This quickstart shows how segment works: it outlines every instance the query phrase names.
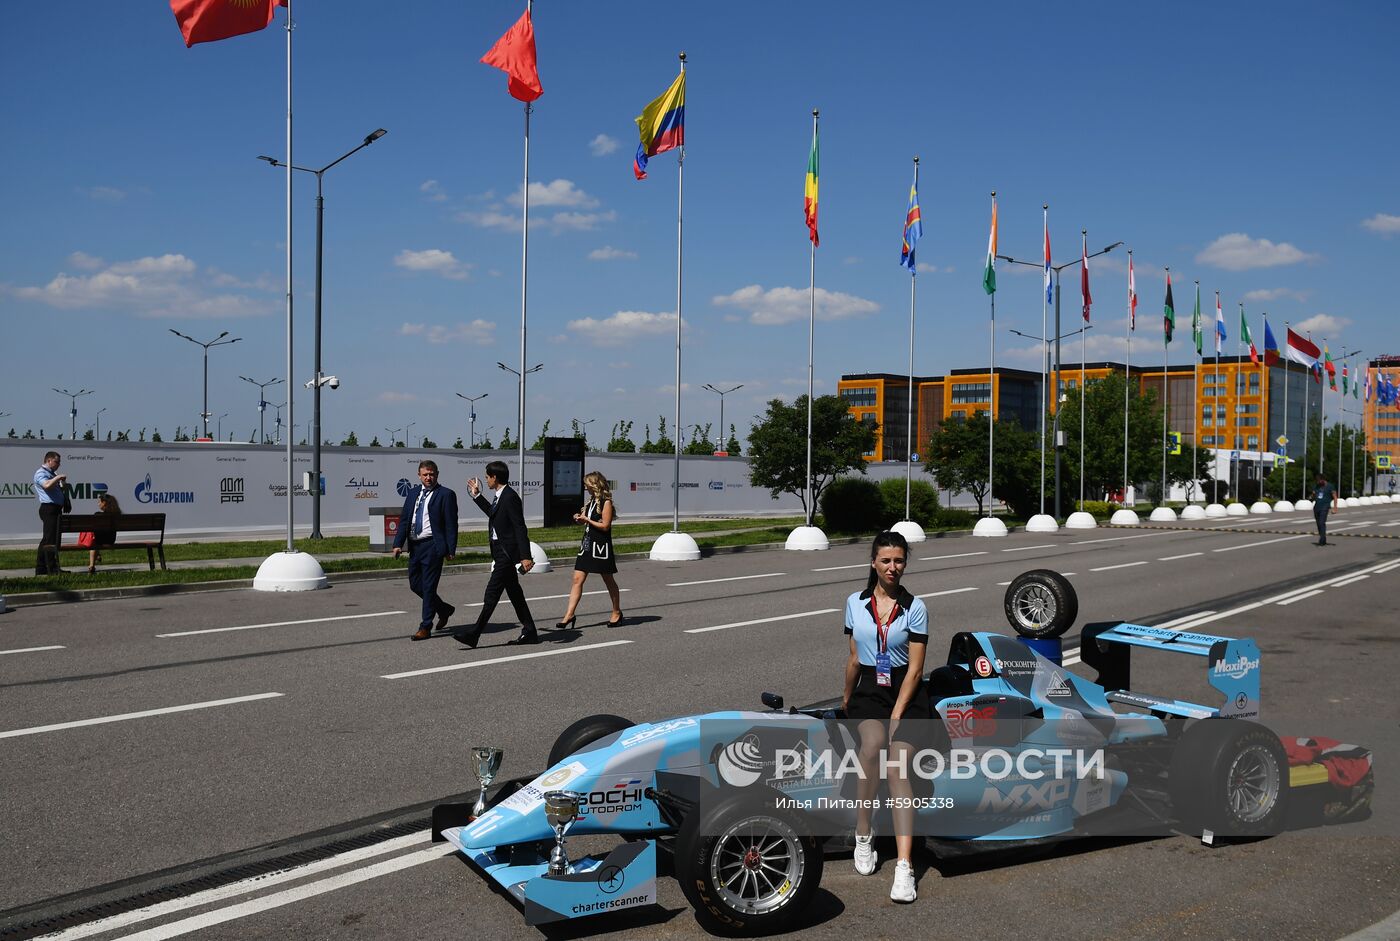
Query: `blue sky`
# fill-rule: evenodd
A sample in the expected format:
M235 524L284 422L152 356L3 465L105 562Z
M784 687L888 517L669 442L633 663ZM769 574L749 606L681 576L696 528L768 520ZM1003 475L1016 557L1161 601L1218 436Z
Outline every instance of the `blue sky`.
M1042 203L1048 202L1056 263L1075 257L1085 227L1091 250L1121 240L1134 250L1140 305L1133 361L1159 364L1162 267L1169 264L1186 327L1172 347L1172 362L1188 361L1191 283L1199 278L1206 308L1220 289L1234 340L1238 306L1308 327L1334 351L1398 352L1389 282L1400 237L1395 161L1400 130L1384 106L1400 79L1393 47L1400 11L1386 3L1181 3L1169 9L1117 5L963 4L736 3L627 5L543 0L534 11L544 96L537 102L531 130L530 359L527 435L587 418L596 441L619 419L635 419L634 437L674 409L676 154L654 157L645 183L631 178L636 114L675 77L678 51L689 53L682 424L717 422L718 399L700 386L745 384L726 401L726 419L743 431L768 399L805 390L809 253L801 207L812 107L822 109L821 236L815 357L818 394L833 391L840 373L906 369L909 277L897 258L914 153L921 157L917 372L928 375L986 362L988 302L980 284L992 189L999 191L1002 253L1039 259ZM0 40L7 145L0 153L5 211L0 296L8 325L0 426L66 431L68 402L49 387L96 390L79 403L79 434L103 407L102 429L191 426L200 410L200 350L166 332L243 338L210 354L210 410L243 441L257 424L257 389L236 377L284 377L284 181L256 155L284 156L284 14L268 31L186 49L166 3L14 4ZM326 174L325 369L343 381L324 401L326 437L370 436L407 425L445 445L467 430L465 395L479 395L477 430L515 428L515 381L494 363L519 364L521 112L501 73L476 61L521 12L516 2L298 3L294 57L295 162L320 167L381 126L389 135ZM309 418L314 268L314 177L297 174L294 235L298 422ZM1040 332L1040 274L1002 269L998 295L998 364L1036 369L1038 351L1001 328ZM1127 260L1122 248L1092 264L1095 301L1089 359L1122 359ZM1078 314L1077 276L1064 282L1065 330Z

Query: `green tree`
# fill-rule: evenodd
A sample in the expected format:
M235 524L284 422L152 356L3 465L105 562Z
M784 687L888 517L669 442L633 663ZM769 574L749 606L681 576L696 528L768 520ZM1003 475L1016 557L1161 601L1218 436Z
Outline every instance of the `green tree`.
M95 440L95 435L92 429L89 429L84 432L82 440L87 441L91 441Z
M429 438L425 436L422 441L421 448L424 449L435 449L439 446Z
M465 449L463 439L458 435L452 446L453 449L460 450Z
M698 423L694 426L690 441L683 449L683 454L694 455L712 455L718 448L710 438L712 423L706 423L702 428Z
M511 430L508 426L503 433L499 446L499 450L513 450L517 448L517 444L511 440L510 435Z
M12 427L7 434L7 438L14 439L18 438L15 427Z
M376 434L372 439L368 446L372 448L378 448L383 447Z
M484 435L483 436L475 447L475 449L484 450L494 450L493 446L488 436Z
M606 449L609 453L634 453L638 450L636 444L631 440L630 435L634 422L629 420L620 420L613 425L611 436Z
M802 394L791 405L780 399L770 400L765 413L753 427L749 435L750 463L750 481L755 486L767 488L773 497L785 492L797 496L806 511L819 504L821 493L837 476L853 470L861 474L867 473L863 454L874 449L876 426L855 421L841 397L833 395L820 396L812 401L811 462L813 507L809 508L806 501L807 475L807 396Z
M355 447L360 446L355 432L352 430L345 439L341 442L341 446Z
M127 429L118 433L116 439L117 441L126 442L130 442L130 429Z
M572 437L583 441L584 451L589 450L586 434L578 419L571 419L571 431Z
M646 440L639 450L643 453L664 454L673 454L676 449L675 443L668 437L666 427L666 420L664 416L659 416L658 437L654 443L651 439L649 424L647 427Z
M154 443L158 443L162 442L162 438L157 428L152 432L151 441Z
M942 488L971 495L977 503L979 515L985 512L985 502L988 495L988 424L986 411L978 411L966 420L946 421L929 440L924 465ZM1038 433L1025 430L1016 420L996 421L994 437L995 484L991 496L1006 502L1014 514L1023 518L1037 512L1039 497L1039 474Z
M732 456L739 456L741 453L740 444L735 431L735 426L731 422L729 436L726 442L725 451Z
M530 446L529 450L538 451L542 451L545 446L545 438L549 435L550 420L546 419L537 438L534 443Z

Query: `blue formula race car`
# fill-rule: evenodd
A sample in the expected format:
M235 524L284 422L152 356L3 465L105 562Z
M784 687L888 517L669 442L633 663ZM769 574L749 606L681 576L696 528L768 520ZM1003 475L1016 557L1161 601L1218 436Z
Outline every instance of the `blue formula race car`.
M1061 667L1054 647L1075 616L1074 590L1055 572L1024 573L1008 590L1005 608L1019 636L963 631L952 638L946 662L927 674L933 706L921 747L903 772L913 794L898 799L913 811L914 828L936 855L996 849L1093 833L1160 833L1169 826L1202 837L1267 835L1282 828L1291 772L1279 737L1259 724L1260 654L1253 641L1111 622L1084 626L1079 656L1099 675L1091 682ZM582 718L559 735L544 773L503 783L473 820L467 804L442 804L434 811L433 838L450 841L536 925L655 904L659 863L667 863L703 925L726 933L753 935L785 930L818 888L828 847L848 847L860 799L857 737L835 702L785 710L780 695L764 693L765 711L728 711L637 725L611 714ZM1199 657L1219 705L1205 705L1145 694L1129 687L1133 648ZM570 860L565 839L601 834L619 837L614 849ZM896 801L882 784L871 806L877 833L891 834Z

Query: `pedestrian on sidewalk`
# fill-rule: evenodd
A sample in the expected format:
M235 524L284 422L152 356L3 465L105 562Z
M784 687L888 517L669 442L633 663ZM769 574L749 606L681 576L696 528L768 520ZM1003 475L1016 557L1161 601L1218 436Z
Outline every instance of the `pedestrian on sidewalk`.
M36 554L36 575L60 574L63 570L59 567L58 548L61 537L61 517L63 513L71 511L71 502L65 490L66 474L60 473L61 455L55 451L49 451L45 454L42 465L34 472L33 489L39 502L38 511L42 526L42 535Z
M406 495L393 545L393 555L396 559L407 545L409 556L409 588L422 599L420 627L410 638L414 641L426 640L432 635L433 617L437 616L437 630L444 631L456 608L439 597L437 590L444 560L455 558L458 533L458 505L455 492L438 484L438 467L434 461L422 460L418 468L420 484Z
M1326 546L1326 523L1329 514L1335 511L1338 504L1338 500L1335 489L1327 480L1322 473L1317 473L1313 500L1313 511L1316 523L1318 535L1317 546Z
M612 544L611 529L616 513L611 491L605 476L595 470L584 477L584 485L589 497L588 503L573 517L574 521L584 524L584 533L577 556L567 607L563 618L555 625L555 629L567 629L574 626L583 586L589 573L599 573L611 599L612 613L607 626L618 627L623 621L619 590L615 578L617 567Z

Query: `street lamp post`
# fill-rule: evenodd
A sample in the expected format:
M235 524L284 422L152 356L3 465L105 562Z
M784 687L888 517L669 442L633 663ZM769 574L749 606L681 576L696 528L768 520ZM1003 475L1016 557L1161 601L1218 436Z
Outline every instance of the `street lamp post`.
M586 425L596 420L592 418L580 421L577 417L572 419L573 424L577 426L586 446Z
M216 439L222 440L222 436L221 425L223 417L228 417L229 413L225 412L218 416L216 423Z
M497 366L517 377L517 409L518 421L517 438L519 457L518 477L517 481L520 486L522 498L524 493L524 455L525 447L523 439L524 405L523 399L524 381L524 376L538 371L543 368L543 362L524 370L524 374L498 360Z
M275 410L275 434L276 436L275 443L281 445L281 430L282 424L280 416L280 410L288 403L284 402L279 404L269 403Z
M211 347L231 344L241 341L239 337L228 339L228 331L223 331L219 336L208 342L202 342L169 327L170 332L203 348L203 406L201 412L203 427L203 437L208 439L208 418L210 417L207 394L208 386L208 352Z
M95 417L95 440L101 440L100 429L100 415L108 409L105 407L98 410Z
M392 429L385 428L384 430L390 435L390 440L389 447L394 447L397 445L398 435L404 428Z
M407 423L405 433L405 444L410 447L415 447L412 440L413 436L412 429L415 422L411 421Z
M315 484L312 493L312 524L310 538L321 539L320 523L321 417L322 341L323 232L324 204L322 182L325 172L387 134L385 129L379 128L364 137L360 144L325 166L316 169L292 165L290 169L314 174L317 182L317 216L316 239L314 339L314 371L312 437L312 471ZM263 155L258 157L273 167L287 167L273 157Z
M474 426L476 418L475 406L474 405L475 401L485 398L490 394L488 392L477 396L466 396L458 391L457 396L469 402L469 447L475 447L475 437Z
M736 385L730 389L722 390L709 383L702 385L703 389L713 392L719 395L720 399L719 426L720 444L719 450L727 450L723 444L727 439L723 436L725 435L724 414L724 396L743 387L742 383Z
M1061 371L1060 324L1060 272L1064 269L1079 265L1087 258L1092 258L1108 253L1125 243L1118 241L1097 252L1058 266L1050 266L1054 274L1054 352L1052 372L1056 406L1053 422L1052 436L1055 452L1054 483L1054 514L1057 521L1061 518L1061 470L1063 445L1060 440L1059 419L1061 410L1058 405L1059 377ZM1027 265L1043 271L1046 266L1043 262L1029 262L998 254L999 259L1015 264Z
M77 392L71 392L67 390L51 387L56 392L70 397L70 438L76 438L76 417L77 413L76 404L76 399L79 397L92 394L93 390L82 389Z
M279 377L264 382L260 382L245 376L239 376L241 380L246 381L260 388L258 409L260 414L259 435L259 444L265 444L265 434L264 417L265 409L269 404L265 398L265 391L267 387L283 382Z

